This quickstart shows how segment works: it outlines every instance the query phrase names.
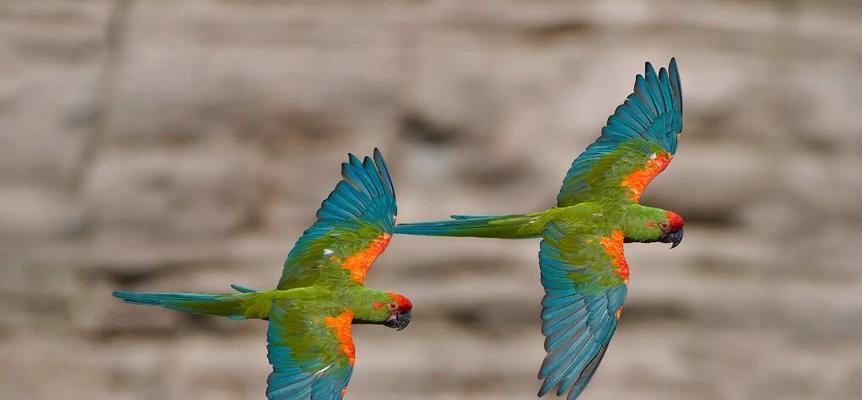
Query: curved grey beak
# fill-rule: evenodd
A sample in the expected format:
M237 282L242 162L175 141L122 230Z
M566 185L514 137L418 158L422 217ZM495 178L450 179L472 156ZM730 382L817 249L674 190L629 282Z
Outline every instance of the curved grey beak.
M411 312L401 313L392 316L384 322L384 325L391 328L394 328L399 331L405 329L409 324L411 320L412 314L412 310Z
M664 234L660 237L659 241L663 243L671 243L671 249L677 247L681 242L683 238L684 234L684 228L674 232L669 232Z

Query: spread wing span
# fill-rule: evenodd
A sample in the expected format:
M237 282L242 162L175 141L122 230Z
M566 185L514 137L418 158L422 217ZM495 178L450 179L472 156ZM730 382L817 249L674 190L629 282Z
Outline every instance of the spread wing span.
M575 399L584 389L596 370L616 329L623 302L627 291L628 268L622 252L624 238L622 232L600 228L590 224L579 224L556 221L548 224L545 230L539 253L542 283L546 292L543 299L542 326L547 354L537 377L544 381L539 392L540 397L555 389L558 396L568 392L568 399Z
M268 359L274 370L268 377L267 400L342 400L347 385L352 374L355 354L351 333L351 323L353 316L349 311L312 302L302 302L286 300L275 300L271 308L267 338Z
M373 158L367 157L362 161L350 153L349 161L342 164L342 179L317 212L317 221L305 231L288 255L278 287L282 289L313 285L342 284L346 282L364 283L365 276L376 258L384 251L390 240L397 211L393 184L384 160L379 151L375 148Z
M644 75L637 75L633 91L608 119L600 137L575 159L566 176L557 200L558 206L563 207L587 201L624 199L628 201L639 201L644 189L654 177L664 170L670 162L677 147L678 135L682 129L682 94L679 73L675 59L671 59L668 69L661 68L657 75L651 63L646 63Z

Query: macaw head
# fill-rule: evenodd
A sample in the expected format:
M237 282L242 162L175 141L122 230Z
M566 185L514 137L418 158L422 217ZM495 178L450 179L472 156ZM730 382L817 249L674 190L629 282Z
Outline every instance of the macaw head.
M659 223L658 227L661 233L659 237L658 241L664 243L671 243L671 249L677 246L682 242L684 231L684 221L682 217L671 211L666 211L665 216L665 221Z
M402 331L410 323L412 315L412 303L408 298L401 294L389 291L368 290L372 294L366 303L365 301L364 307L358 307L354 322L360 323L379 324Z
M679 245L683 237L683 233L684 221L681 216L673 212L651 207L636 205L628 215L623 223L623 227L626 242L643 242L647 243L654 242L671 243L673 248Z
M406 296L392 292L387 293L393 301L386 304L386 306L390 313L384 323L385 326L399 330L404 330L411 321L412 313L412 303Z

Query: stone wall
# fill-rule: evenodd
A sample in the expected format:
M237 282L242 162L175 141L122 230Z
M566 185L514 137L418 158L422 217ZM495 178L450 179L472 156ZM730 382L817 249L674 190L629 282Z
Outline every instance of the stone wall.
M229 282L267 289L276 283L284 256L337 180L344 154L382 148L395 177L401 222L441 218L453 213L493 214L542 209L552 204L568 164L598 133L607 116L629 91L645 59L664 65L672 55L679 59L685 93L685 130L675 162L649 189L644 202L679 211L689 221L684 245L672 251L661 245L627 245L633 280L621 326L586 399L856 399L862 391L862 273L859 268L862 182L862 4L847 0L816 1L523 1L393 0L389 1L85 0L0 1L0 391L8 399L261 399L267 372L263 323L226 321L121 305L110 297L110 290L224 291ZM359 362L348 396L353 399L525 399L538 389L535 373L543 355L538 315L541 294L536 263L537 242L405 237L397 237L370 276L369 285L408 293L416 305L414 323L404 333L362 326L355 330Z

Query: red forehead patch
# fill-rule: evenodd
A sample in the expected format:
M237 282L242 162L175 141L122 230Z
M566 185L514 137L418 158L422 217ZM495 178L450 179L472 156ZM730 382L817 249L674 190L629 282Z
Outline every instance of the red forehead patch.
M667 211L667 216L669 225L672 230L675 231L683 228L684 224L683 218L679 215L671 211Z
M412 310L412 304L409 299L402 295L392 292L388 292L389 296L399 305L399 309L403 312L408 312Z

